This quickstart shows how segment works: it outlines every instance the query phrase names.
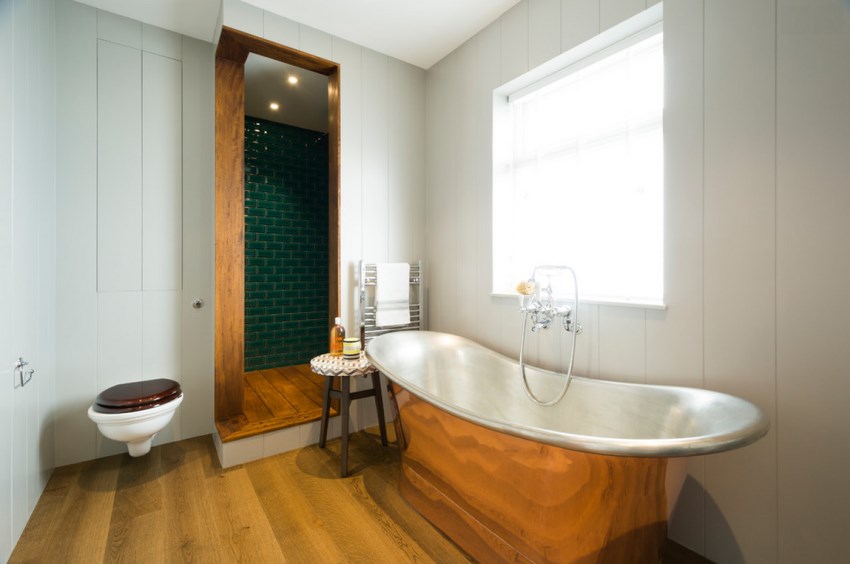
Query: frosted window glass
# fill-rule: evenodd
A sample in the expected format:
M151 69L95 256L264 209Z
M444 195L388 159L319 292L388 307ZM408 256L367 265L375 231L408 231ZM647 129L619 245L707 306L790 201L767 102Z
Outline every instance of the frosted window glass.
M518 281L528 278L536 264L567 264L576 270L582 296L586 299L656 302L663 301L663 44L661 32L583 67L509 103L513 145L505 173L509 179L502 189L494 189L494 292L510 293Z

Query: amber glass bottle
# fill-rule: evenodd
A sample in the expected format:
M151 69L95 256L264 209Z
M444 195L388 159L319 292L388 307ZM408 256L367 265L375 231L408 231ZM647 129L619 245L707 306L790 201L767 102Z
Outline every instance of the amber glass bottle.
M345 330L341 323L341 318L336 316L334 324L330 331L330 354L334 356L341 356L343 353L343 341L345 337Z

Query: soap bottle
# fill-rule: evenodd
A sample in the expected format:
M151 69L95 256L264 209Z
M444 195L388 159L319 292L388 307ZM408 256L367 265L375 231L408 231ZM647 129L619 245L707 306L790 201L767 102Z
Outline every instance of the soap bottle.
M335 317L334 324L330 332L330 354L333 356L341 356L343 353L343 341L345 337L345 330L341 323L341 317Z

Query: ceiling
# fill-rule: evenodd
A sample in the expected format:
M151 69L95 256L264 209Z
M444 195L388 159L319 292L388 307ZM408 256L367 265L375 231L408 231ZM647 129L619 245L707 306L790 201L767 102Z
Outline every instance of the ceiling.
M328 132L328 80L326 76L254 54L250 54L245 64L245 115L251 116L321 132ZM291 75L298 78L297 84L290 84L288 80ZM270 105L273 101L279 105L278 110L271 110Z
M516 4L519 0L269 0L244 0L249 3L288 18L425 69L429 68Z
M430 67L516 4L519 0L244 0L245 2L290 19L426 69ZM111 12L206 41L212 41L221 9L221 0L77 0L83 3Z

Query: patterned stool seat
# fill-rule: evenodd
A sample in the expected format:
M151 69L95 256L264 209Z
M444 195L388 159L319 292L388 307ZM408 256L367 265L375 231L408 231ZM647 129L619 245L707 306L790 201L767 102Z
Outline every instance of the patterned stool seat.
M356 360L350 360L346 359L342 356L334 356L330 354L323 354L312 359L310 363L312 371L319 375L337 377L365 376L378 371L376 369L363 354Z

